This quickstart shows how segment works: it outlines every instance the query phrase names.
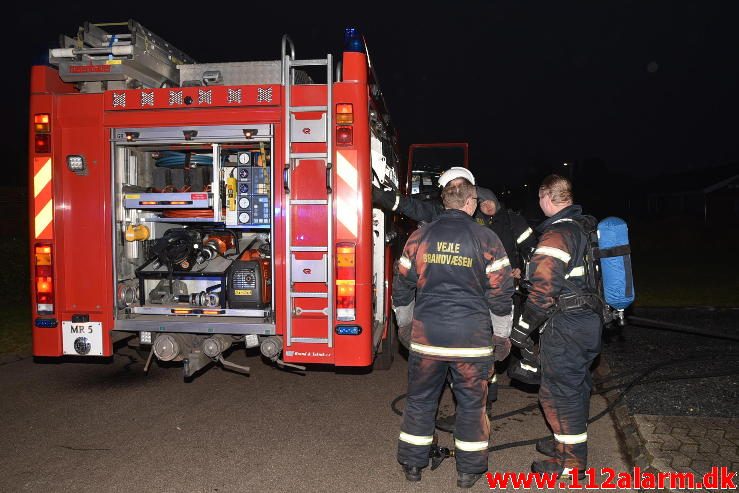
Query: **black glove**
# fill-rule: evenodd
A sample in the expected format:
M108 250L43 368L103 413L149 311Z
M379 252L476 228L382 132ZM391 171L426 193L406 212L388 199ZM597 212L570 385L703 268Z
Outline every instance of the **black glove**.
M530 335L544 323L548 318L547 312L536 307L530 303L526 303L522 315L514 323L510 337L512 345L518 348L522 349L522 357L525 349L530 351L534 344L530 337Z
M395 191L385 191L373 185L372 190L372 201L374 205L384 210L393 211L396 204L397 197Z
M507 373L510 378L530 385L539 385L541 380L541 370L538 364L534 362L530 362L523 360L516 360L514 359L508 367Z

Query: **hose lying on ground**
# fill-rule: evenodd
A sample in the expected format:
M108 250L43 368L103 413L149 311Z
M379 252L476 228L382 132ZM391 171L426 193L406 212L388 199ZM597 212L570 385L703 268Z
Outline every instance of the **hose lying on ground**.
M656 363L650 366L629 382L596 391L594 394L604 394L612 390L623 388L606 408L588 420L588 424L593 423L612 411L631 389L639 385L665 381L718 377L739 374L739 369L722 372L704 373L697 375L682 375L674 377L666 377L644 381L648 375L666 366L688 362L715 360L717 355L713 354L709 357L705 356L687 358L683 357L671 359ZM492 452L506 449L535 444L539 440L546 437L538 437L536 438L491 446L488 450ZM494 421L539 408L538 403L527 405L519 409L506 412L492 417L489 421ZM402 393L391 402L392 411L399 416L403 414L396 405L408 395ZM739 353L728 353L721 356L728 357L728 360L739 360ZM451 433L453 430L444 428L437 425L438 430Z
M629 316L628 320L631 325L650 327L666 330L690 334L713 338L730 340L735 341L739 341L739 336L728 334L720 334L715 332L684 325L661 321L640 317Z

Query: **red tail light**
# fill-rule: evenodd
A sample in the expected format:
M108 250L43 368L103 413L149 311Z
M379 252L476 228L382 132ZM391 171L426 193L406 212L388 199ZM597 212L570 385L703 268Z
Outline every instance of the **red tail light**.
M34 129L35 133L34 144L35 153L51 153L50 113L34 114Z
M337 320L342 321L351 321L356 319L356 294L355 290L356 282L356 251L355 244L351 243L339 243L336 247L336 312Z
M51 134L36 134L34 142L35 142L35 153L51 153Z
M34 262L35 272L34 279L37 308L38 314L50 314L54 312L53 273L52 246L37 244L34 248L35 257Z
M340 103L336 105L336 141L337 145L352 145L353 141L353 105L350 103Z
M340 145L351 145L353 141L353 126L338 126L336 130L336 143Z

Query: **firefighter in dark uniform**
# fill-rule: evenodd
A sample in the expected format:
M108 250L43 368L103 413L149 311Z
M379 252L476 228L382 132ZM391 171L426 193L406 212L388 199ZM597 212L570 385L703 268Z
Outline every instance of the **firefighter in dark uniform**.
M533 356L527 361L523 361L521 371L541 372L539 400L553 435L536 443L536 449L551 458L533 462L532 471L568 475L575 469L582 478L587 464L587 425L591 387L590 366L600 351L602 323L601 318L602 306L595 287L587 282L585 259L587 240L584 231L595 226L595 219L582 214L581 207L573 204L571 183L565 178L550 174L539 188L539 203L547 219L538 228L541 235L529 266L529 294L521 316L514 324L510 341L525 353L533 347L530 336L536 329L540 331L540 351L538 364Z
M457 422L455 436L456 461L458 474L457 486L470 488L488 468L488 446L490 427L485 410L487 383L493 363L491 316L493 325L510 323L511 299L513 292L513 280L508 258L500 241L491 230L479 226L471 217L477 206L476 189L467 179L449 182L442 192L442 199L446 208L436 220L412 233L405 246L393 283L393 301L398 324L412 324L409 348L407 403L399 436L398 457L408 481L420 481L422 468L428 465L430 448L433 441L438 401L449 371L457 404Z
M524 266L536 244L535 235L523 217L505 208L490 189L477 186L479 208L473 216L477 222L490 228L501 240L510 262L514 278L519 280ZM373 187L373 202L381 207L399 213L416 221L431 222L445 209L438 201L423 201ZM507 330L494 334L495 361L503 361L510 353L510 331ZM474 177L468 169L461 167L452 167L439 177L439 185L443 187L452 180L464 178L474 184ZM492 373L488 395L487 411L490 415L492 409L491 405L497 398L497 375ZM513 300L519 308L525 296L522 292L517 290ZM449 428L454 426L455 417L451 415L444 420L444 425Z
M490 228L500 239L505 249L511 264L513 277L517 281L521 280L521 274L536 245L536 238L532 229L523 217L511 211L503 206L491 190L477 186L479 208L474 217L477 222ZM508 355L510 351L510 332L494 333L495 355L495 361L503 361ZM518 289L518 283L516 281L517 288L513 300L516 307L515 313L516 319L519 314L521 306L525 298L525 294ZM489 399L494 401L497 397L496 377L494 374L489 393Z

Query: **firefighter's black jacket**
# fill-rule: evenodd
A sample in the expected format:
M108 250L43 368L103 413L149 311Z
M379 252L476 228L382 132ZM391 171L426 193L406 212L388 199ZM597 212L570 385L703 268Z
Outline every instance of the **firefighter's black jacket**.
M581 207L572 204L546 220L537 227L540 237L531 259L528 271L529 293L524 310L523 317L532 330L548 318L547 314L553 311L558 298L563 295L576 294L568 284L572 283L581 292L592 292L592 287L588 286L585 269L585 252L587 241L582 228L575 221L585 225L585 231L595 228L596 220L591 216L583 215Z
M531 253L536 245L536 238L531 228L523 217L518 214L512 212L499 203L499 207L494 216L487 216L478 209L474 216L477 222L486 226L493 230L501 241L507 253L511 263L512 268L524 269L524 262L530 258Z
M466 212L451 209L441 213L437 219L413 232L406 243L393 283L393 303L396 307L409 305L415 298L410 350L428 358L452 361L484 361L492 358L492 337L490 312L502 316L510 315L513 291L513 283L510 264L500 241L492 231L479 225Z

